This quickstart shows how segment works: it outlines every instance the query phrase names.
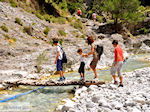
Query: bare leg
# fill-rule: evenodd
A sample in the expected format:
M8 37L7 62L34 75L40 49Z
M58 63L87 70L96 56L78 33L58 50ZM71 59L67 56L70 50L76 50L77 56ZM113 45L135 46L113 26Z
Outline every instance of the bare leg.
M93 71L95 76L94 77L94 78L98 78L98 76L95 68L97 67L93 67L91 64L90 66Z
M84 73L80 73L80 76L83 81L84 79Z
M120 84L123 84L123 77L121 76L119 76L120 82Z
M60 71L60 77L64 77L64 72L62 71Z
M83 77L83 73L80 73L80 76Z
M98 78L96 69L93 69L95 77L93 78Z
M115 82L116 80L116 75L112 75L112 76L114 80Z

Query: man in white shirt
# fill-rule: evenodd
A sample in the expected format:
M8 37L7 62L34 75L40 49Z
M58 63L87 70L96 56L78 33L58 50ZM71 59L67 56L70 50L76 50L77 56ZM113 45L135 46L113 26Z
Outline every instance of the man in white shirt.
M65 79L63 69L63 61L62 63L63 56L63 52L62 48L58 42L59 41L53 41L53 43L56 47L56 53L55 62L54 62L56 65L57 71L59 71L60 77L61 78L57 81L64 81Z

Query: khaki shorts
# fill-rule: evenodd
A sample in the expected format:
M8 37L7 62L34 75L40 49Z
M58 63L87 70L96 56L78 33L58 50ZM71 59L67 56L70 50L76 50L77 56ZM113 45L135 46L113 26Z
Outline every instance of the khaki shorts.
M116 75L116 72L117 72L118 76L121 76L122 74L121 74L121 69L122 69L123 61L119 61L119 62L117 62L117 65L116 62L113 63L113 65L110 71L111 72L111 75ZM115 64L116 64L116 65ZM115 65L115 66L114 65Z
M97 59L93 59L90 64L90 66L94 69L95 69L99 60L98 57Z

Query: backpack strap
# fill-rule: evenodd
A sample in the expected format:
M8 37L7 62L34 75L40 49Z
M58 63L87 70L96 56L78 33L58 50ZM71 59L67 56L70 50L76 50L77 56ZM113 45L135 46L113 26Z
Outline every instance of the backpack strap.
M61 48L62 52L64 52L63 48L59 45L57 45Z

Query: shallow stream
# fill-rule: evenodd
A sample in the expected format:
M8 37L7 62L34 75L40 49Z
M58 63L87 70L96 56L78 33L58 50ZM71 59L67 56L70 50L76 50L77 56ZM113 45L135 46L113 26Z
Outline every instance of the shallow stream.
M67 86L65 87L46 87L42 89L40 89L31 93L17 98L4 103L0 103L0 112L7 111L14 112L18 111L19 112L25 111L36 112L53 112L57 106L63 103L62 100L66 98L71 98L73 97L73 93L72 95L71 90L75 87L73 86ZM150 57L150 54L141 54L137 55L131 56L123 66L123 72L128 72L132 71L136 69L142 68L150 66L150 62L144 60L144 58L149 57ZM37 88L39 87L23 86L19 86L19 88L16 88L12 90L9 90L0 92L0 100L2 100L13 96L18 94L23 93ZM110 68L105 69L107 70L98 70L99 78L100 80L111 81L110 71L109 70ZM77 72L73 72L71 73L66 73L65 76L69 79L79 80L79 75ZM86 71L86 79L91 79L93 78L93 74L92 71ZM58 76L54 77L52 78L58 78Z

